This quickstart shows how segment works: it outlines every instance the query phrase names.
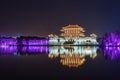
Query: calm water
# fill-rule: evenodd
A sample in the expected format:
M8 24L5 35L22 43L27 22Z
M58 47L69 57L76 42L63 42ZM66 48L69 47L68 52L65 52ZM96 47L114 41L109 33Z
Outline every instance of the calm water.
M20 78L33 79L37 78L41 79L45 79L68 80L88 80L105 79L120 80L120 59L119 61L120 55L120 51L119 47L108 47L102 48L91 46L93 47L87 46L54 46L50 47L44 46L21 46L23 47L17 46L13 46L9 47L5 46L1 46L3 47L0 47L0 76L3 78L8 78L10 79L15 78L19 79Z

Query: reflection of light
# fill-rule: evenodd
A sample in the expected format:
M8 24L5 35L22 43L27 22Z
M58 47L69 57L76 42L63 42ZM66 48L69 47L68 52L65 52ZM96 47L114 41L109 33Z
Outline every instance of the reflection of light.
M49 54L64 54L68 53L81 54L83 53L87 55L94 54L95 54L98 48L99 47L95 47L93 46L94 47L84 46L76 46L69 48L64 47L66 48L62 47L64 46L58 47L60 46L56 46L52 47L49 47Z
M120 58L120 47L103 47L102 50L103 48L104 55L108 58L112 60Z
M95 57L96 59L97 54L90 54L90 58L94 59Z
M42 53L48 53L48 47L46 46L11 46L5 45L1 45L0 48L0 55L9 55L9 54L13 55L26 54L30 54L28 53L32 54L39 53L37 54Z
M71 59L67 58L68 59L64 58L66 59L61 59L61 61L59 62L63 63L61 64L69 67L77 67L81 65L85 62L85 58L79 59L71 58L73 59L69 58Z
M71 67L77 67L81 65L85 62L85 57L84 59L85 55L83 54L61 54L60 56L61 60L59 61L63 64L61 65L65 65Z
M0 45L1 48L6 48L10 46L7 45Z
M85 51L87 51L85 53L89 54L93 53L90 51L92 51L90 47L87 47Z
M48 51L48 50L47 46L22 46L22 52L37 53L47 53Z
M17 46L4 46L0 47L0 55L14 55L15 52L16 54L17 50Z
M55 58L59 56L59 54L48 54L48 57L51 58Z
M97 48L99 47L96 47L92 46L94 47L86 46L77 46L67 47L69 48L65 47L65 49L62 45L61 47L50 47L49 52L48 58L49 56L49 58L53 58L60 57L61 61L60 59L61 64L69 67L77 67L81 65L83 65L86 60L85 61L85 56L90 56L90 58L95 59L97 55L96 51L97 53Z

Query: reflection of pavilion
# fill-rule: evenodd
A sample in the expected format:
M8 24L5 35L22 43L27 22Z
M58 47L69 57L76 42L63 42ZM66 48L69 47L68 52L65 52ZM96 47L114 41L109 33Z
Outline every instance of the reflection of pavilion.
M56 46L54 47L50 47L49 52L48 58L49 56L49 58L53 58L60 57L61 58L60 63L61 61L62 65L65 65L71 67L77 67L83 64L85 64L83 63L87 60L85 60L85 56L90 56L90 58L94 59L97 55L96 51L97 53L97 47L92 46L94 47L84 46L72 46L67 48L62 46L62 47L57 46L59 47Z
M61 64L66 66L73 67L77 67L84 64L86 60L86 58L84 57L88 56L93 59L96 58L97 54L96 52L98 47L93 46L89 47L91 46L53 46L48 48L48 46L1 46L0 49L0 55L29 55L42 54L49 53L48 56L49 58L53 58L60 57L60 60Z
M60 61L62 64L70 67L77 67L81 65L85 62L85 55L83 54L63 54L61 55L60 56L61 60Z

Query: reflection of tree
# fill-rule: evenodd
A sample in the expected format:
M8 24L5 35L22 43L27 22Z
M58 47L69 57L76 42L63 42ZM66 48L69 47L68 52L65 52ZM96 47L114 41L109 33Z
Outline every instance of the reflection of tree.
M120 59L120 47L103 47L102 50L104 54L104 56L108 59L113 60Z

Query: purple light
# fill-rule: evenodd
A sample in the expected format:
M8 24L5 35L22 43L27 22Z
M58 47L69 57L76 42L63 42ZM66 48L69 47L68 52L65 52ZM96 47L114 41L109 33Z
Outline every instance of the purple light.
M23 53L27 54L26 53L29 54L34 54L39 53L37 54L42 53L48 53L48 51L49 51L47 46L25 46L19 47L19 48L18 50L18 46L9 46L4 45L0 46L0 55L18 55L19 51L21 55L22 54L25 54Z
M35 53L48 53L48 47L46 46L23 46L21 50L22 50L22 52Z
M42 40L22 40L22 45L30 45L28 46L33 45L47 45L48 44L48 40L46 39Z
M120 46L120 33L119 32L116 32L112 33L108 33L104 35L106 36L103 37L101 45L106 46Z
M113 60L118 59L120 58L120 47L104 47L103 50L104 55L109 59Z
M1 46L0 49L0 55L14 55L12 54L17 53L17 46Z
M17 45L17 40L13 38L0 38L0 45Z
M27 45L27 40L22 40L22 45Z

